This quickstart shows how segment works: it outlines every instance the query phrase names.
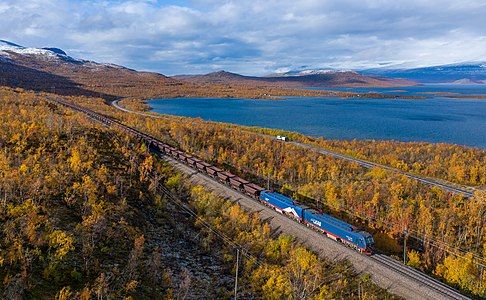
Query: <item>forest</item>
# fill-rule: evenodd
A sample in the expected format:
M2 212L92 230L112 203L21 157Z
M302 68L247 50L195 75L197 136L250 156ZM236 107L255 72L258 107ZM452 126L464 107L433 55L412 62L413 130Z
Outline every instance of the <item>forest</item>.
M92 100L84 105L116 118L132 126L151 134L172 145L224 169L266 186L267 178L271 178L271 186L307 204L321 208L327 212L372 232L380 250L391 255L402 256L403 243L406 238L409 251L408 264L435 276L468 293L482 297L486 296L484 272L486 251L485 212L486 195L478 188L474 198L467 198L425 185L399 174L390 172L380 168L367 169L350 162L306 150L291 144L279 142L252 132L263 132L272 134L280 132L267 129L248 128L204 121L200 119L165 116L153 118L120 113L108 107L102 102ZM443 144L405 143L390 141L329 141L304 137L291 133L290 138L325 145L359 157L369 158L394 167L463 184L470 184L480 188L484 187L486 150Z
M198 186L192 186L179 173L150 153L144 144L116 128L107 128L80 114L52 103L48 99L57 98L92 107L122 119L124 115L105 105L101 99L74 96L65 97L2 87L0 91L0 235L0 296L6 299L214 299L228 299L232 297L235 271L235 248L214 236L214 229L245 247L240 267L240 293L245 298L280 299L311 299L334 298L359 299L399 299L373 284L368 274L357 275L347 261L332 262L318 257L294 241L292 237L276 234L254 214L248 214L237 205L220 198ZM184 143L182 122L170 121L166 130L175 132L173 137L159 130L157 134L169 139L173 143ZM132 116L124 120L149 130L160 122ZM171 200L174 196L198 214L197 220L185 213ZM210 146L199 141L194 146L187 140L184 147L196 150L199 144L201 154ZM219 148L213 149L205 154L217 160ZM218 129L216 138L223 142L225 136ZM229 156L219 160L226 163L233 154ZM210 224L213 231L202 224Z

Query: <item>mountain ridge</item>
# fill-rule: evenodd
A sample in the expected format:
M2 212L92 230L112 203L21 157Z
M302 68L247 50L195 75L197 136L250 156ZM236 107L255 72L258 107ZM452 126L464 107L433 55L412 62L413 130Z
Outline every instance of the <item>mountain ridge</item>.
M363 74L375 76L385 76L395 78L403 78L417 81L421 83L449 83L453 84L459 82L473 84L486 84L486 62L465 62L463 63L458 63L425 67L417 68L378 68L366 69L361 71Z
M100 66L113 67L127 69L129 68L109 63L99 63L89 60L74 58L70 56L63 50L59 48L53 47L34 48L21 46L17 44L4 40L0 40L0 57L6 58L13 57L17 59L21 58L42 59L44 60L66 62L80 64L84 64L88 66Z
M99 63L92 61L74 58L59 48L29 48L5 41L0 41L0 85L72 96L86 96L103 98L107 101L123 98L153 99L158 98L180 98L203 97L228 98L274 99L289 96L319 96L352 97L356 95L348 92L283 88L276 86L258 86L227 84L221 78L219 83L207 84L197 84L168 77L160 73L140 71L109 63ZM228 74L222 73L219 77L225 79ZM367 95L371 97L376 95Z
M121 66L109 63L98 63L93 61L75 58L68 55L65 51L58 48L33 48L25 47L0 39L0 68L1 72L0 83L14 87L60 93L64 95L83 95L101 97L111 100L122 97L137 97L143 94L141 90L156 86L163 87L177 84L176 81L158 73L140 72Z
M256 86L300 87L395 87L416 85L417 83L413 81L379 76L367 76L351 70L322 70L314 71L308 70L297 73L285 74L273 74L261 77L253 76L249 76L223 71L219 71L201 75L178 75L170 77L175 79L195 83L242 84Z

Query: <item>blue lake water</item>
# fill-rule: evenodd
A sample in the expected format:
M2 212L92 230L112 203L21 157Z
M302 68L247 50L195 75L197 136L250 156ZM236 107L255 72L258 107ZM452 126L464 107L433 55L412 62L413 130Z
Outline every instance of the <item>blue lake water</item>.
M245 125L282 129L299 132L308 135L330 139L365 139L411 141L443 142L486 148L486 100L473 99L448 98L441 96L432 96L427 92L451 92L461 94L486 94L486 86L470 85L466 86L448 85L432 85L415 87L384 89L338 89L356 91L362 93L372 91L408 95L427 94L430 98L418 100L372 99L347 99L304 97L290 97L284 100L219 99L203 98L158 99L147 101L156 113L200 118L207 120Z

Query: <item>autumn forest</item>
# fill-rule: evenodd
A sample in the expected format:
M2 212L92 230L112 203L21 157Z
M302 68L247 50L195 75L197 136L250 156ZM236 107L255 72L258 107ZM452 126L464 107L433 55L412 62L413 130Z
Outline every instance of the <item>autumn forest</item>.
M307 298L390 299L397 298L371 283L369 275L357 275L347 262L332 262L316 256L289 236L281 235L275 236L267 225L254 214L249 215L237 205L197 186L191 186L179 173L150 153L145 144L114 128L107 128L81 114L54 104L48 99L57 98L104 110L109 114L122 116L99 99L39 94L18 89L2 88L0 92L0 262L1 296L7 299L137 299L142 298L165 299L206 298L229 299L232 294L234 270L234 248L224 243L202 224L210 224L236 241L246 244L250 253L260 253L242 261L239 293L248 297L272 299L296 299L305 294ZM161 187L199 213L197 220L186 214L159 192ZM170 125L175 135L169 139L174 143L183 128L176 122ZM128 117L126 122L140 123L143 119Z
M396 298L371 282L369 274L357 274L347 261L332 262L311 252L290 236L274 234L268 225L255 214L249 214L238 205L221 198L200 186L192 186L185 177L149 151L145 144L116 128L107 128L81 114L55 104L52 99L73 103L93 110L153 136L194 156L265 187L269 178L271 187L310 206L315 207L373 233L378 250L400 260L405 239L408 247L407 264L434 276L475 297L486 297L486 280L483 275L486 265L485 194L481 192L486 186L486 151L454 145L384 141L339 141L313 138L290 132L209 122L203 120L162 115L127 114L115 108L103 98L74 95L70 96L3 87L0 91L0 277L3 283L0 293L4 298L67 299L136 299L140 298L185 299L190 292L192 297L231 299L235 255L234 248L218 239L205 224L216 228L239 243L246 245L250 253L242 265L241 293L249 298L282 299L300 299L303 294L308 298L391 299ZM461 186L469 186L476 191L473 198L452 194L378 167L368 169L357 164L272 139L260 133L271 135L283 134L295 140L423 176L432 177ZM196 219L181 211L161 189L180 200L198 213ZM128 99L119 102L125 108L141 111L148 109L141 100Z

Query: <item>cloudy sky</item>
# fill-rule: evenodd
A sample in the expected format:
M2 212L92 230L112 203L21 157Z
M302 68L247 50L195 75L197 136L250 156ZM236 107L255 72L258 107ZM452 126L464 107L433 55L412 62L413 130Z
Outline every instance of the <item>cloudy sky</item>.
M482 0L236 0L183 0L139 1L109 0L101 1L63 0L0 0L0 38L28 47L60 47L73 57L114 63L141 70L156 71L167 75L201 73L223 70L249 75L261 75L282 71L312 68L360 69L367 67L398 65L412 67L472 61L486 61L486 1Z

